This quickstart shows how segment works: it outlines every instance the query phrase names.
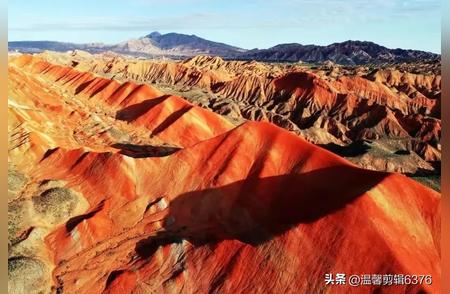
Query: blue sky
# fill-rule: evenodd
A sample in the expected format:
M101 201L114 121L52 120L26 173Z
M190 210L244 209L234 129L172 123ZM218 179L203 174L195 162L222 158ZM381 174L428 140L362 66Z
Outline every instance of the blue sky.
M115 43L145 35L153 31L194 34L207 39L226 43L248 49L257 48L266 48L282 43L295 43L324 45L347 40L359 40L372 41L390 48L417 49L441 53L441 0L247 0L130 0L126 1L112 0L58 0L10 0L8 15L8 37L9 41L26 40L48 40L65 41L78 43L91 42Z

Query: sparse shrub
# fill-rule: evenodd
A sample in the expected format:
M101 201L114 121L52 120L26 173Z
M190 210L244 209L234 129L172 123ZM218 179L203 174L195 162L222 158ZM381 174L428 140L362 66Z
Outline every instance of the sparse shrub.
M58 223L63 220L71 216L72 213L76 207L77 198L75 194L70 190L66 188L61 188L57 187L55 188L51 188L45 191L41 194L32 198L34 207L36 212L51 223Z

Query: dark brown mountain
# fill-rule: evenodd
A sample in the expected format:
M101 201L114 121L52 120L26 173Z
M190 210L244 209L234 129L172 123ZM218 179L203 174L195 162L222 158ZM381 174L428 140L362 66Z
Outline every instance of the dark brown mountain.
M347 41L340 43L335 43L327 46L307 45L303 45L295 43L277 45L268 49L256 49L248 51L239 57L243 59L249 59L261 61L290 62L296 62L300 61L313 63L324 62L329 60L339 64L350 65L389 63L412 62L427 60L435 60L440 58L439 54L415 50L395 49L389 49L372 42L358 41Z

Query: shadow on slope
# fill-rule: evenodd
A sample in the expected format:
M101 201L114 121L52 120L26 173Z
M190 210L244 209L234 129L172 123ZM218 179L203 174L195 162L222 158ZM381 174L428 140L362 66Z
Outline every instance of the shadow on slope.
M114 148L120 149L120 154L131 157L135 158L158 157L163 157L171 154L181 149L177 147L158 146L148 145L138 145L123 143L116 143L110 146Z
M163 95L163 96L151 99L146 100L142 102L128 106L120 110L116 113L116 119L129 122L133 121L143 115L149 111L154 107L163 102L168 98L171 96L169 95Z
M335 143L321 144L317 145L340 156L345 157L355 157L366 154L371 148L369 141L363 140L359 141L355 141L346 146L341 146Z
M180 242L184 239L197 246L218 242L228 239L233 239L256 246L286 232L291 228L303 223L310 223L337 212L356 200L366 192L378 184L389 174L361 169L350 166L335 166L300 174L293 174L264 178L251 178L220 187L190 192L179 196L170 202L168 215L164 220L164 231L153 237L140 241L136 246L136 252L142 258L149 258L161 246Z

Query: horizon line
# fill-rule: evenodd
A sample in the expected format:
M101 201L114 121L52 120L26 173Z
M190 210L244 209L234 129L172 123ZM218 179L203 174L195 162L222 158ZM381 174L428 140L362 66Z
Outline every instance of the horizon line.
M241 47L231 44L220 41L216 41L208 39L204 37L199 36L196 34L188 34L180 33L173 31L166 33L160 33L157 29L145 35L138 37L131 38L121 41L114 43L108 43L100 41L74 43L76 42L57 40L8 40L8 43L13 42L52 42L67 43L77 45L97 44L108 45L116 45L122 42L139 39L146 37L151 34L155 33L159 33L160 35L175 34L189 36L193 36L209 41L223 44L241 49L248 51L253 50L265 50L270 49L279 45L297 44L303 46L312 46L325 47L330 46L336 44L340 44L348 42L359 42L372 43L386 48L390 50L398 50L396 49L405 50L410 50L430 53L440 55L442 55L441 50L439 53L434 51L430 51L419 49L396 47L398 48L389 47L369 40L351 39L345 39L347 40L333 42L326 45L314 44L304 44L296 42L279 43L269 47L265 48L261 48L255 47L250 49Z

